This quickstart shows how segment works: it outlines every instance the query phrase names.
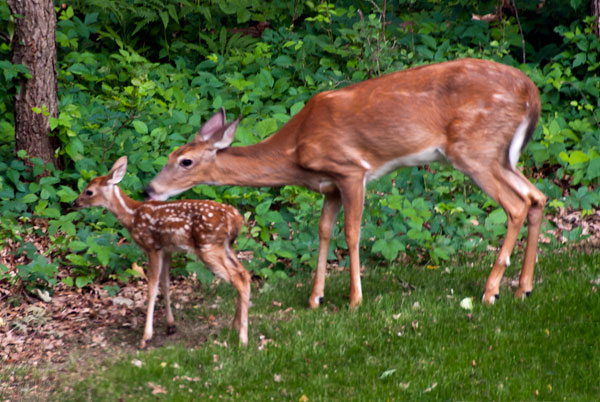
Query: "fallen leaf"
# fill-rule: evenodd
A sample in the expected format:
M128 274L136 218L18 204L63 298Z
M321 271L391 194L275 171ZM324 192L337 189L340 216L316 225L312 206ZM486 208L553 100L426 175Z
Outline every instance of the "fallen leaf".
M308 402L309 400L309 398L304 394L299 398L299 402Z
M151 382L148 382L147 385L152 388L152 393L153 395L162 394L167 394L167 390L162 386L158 384L155 384Z
M391 369L384 371L379 377L380 379L384 379L391 376L392 375L396 372L396 369Z
M36 288L31 292L43 301L47 303L50 303L52 300L52 298L47 290L42 290L38 288Z
M167 362L161 362L160 366L163 368L165 368L167 366Z
M135 262L134 262L131 267L132 270L138 274L138 276L144 279L148 279L147 278L143 269Z
M429 387L422 392L426 393L430 392L435 388L436 388L438 384L437 383L436 381L435 383L434 383Z
M410 384L410 382L406 382L408 383L400 383L399 386L401 389L406 390L409 388Z
M403 314L399 313L397 314L395 314L392 316L394 320L398 320L401 316Z
M134 303L134 301L133 300L128 298L122 297L117 296L112 299L114 305L124 305L128 307L133 307Z
M137 359L133 359L132 361L131 359L131 363L135 366L139 368L141 368L143 364L143 362Z
M473 308L473 299L472 297L468 297L463 299L462 299L460 303L460 307L466 310L472 310Z
M274 381L278 383L281 382L281 375L279 374L274 374Z
M273 299L272 305L277 307L281 307L282 305L282 303L278 301L274 300Z
M411 324L413 329L416 331L417 330L419 325L417 320L413 320Z

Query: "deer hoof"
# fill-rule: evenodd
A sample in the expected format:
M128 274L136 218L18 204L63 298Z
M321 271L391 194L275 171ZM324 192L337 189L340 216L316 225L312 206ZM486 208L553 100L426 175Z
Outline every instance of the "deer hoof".
M316 297L311 297L311 299L309 301L309 306L312 310L313 309L317 308L324 303L324 297L322 296L314 296Z
M499 300L500 296L498 293L497 293L493 295L488 299L486 301L485 295L485 291L482 295L482 302L492 305L496 302L495 301Z
M171 325L167 325L166 332L167 335L171 335L175 333L176 333L176 325L172 324Z

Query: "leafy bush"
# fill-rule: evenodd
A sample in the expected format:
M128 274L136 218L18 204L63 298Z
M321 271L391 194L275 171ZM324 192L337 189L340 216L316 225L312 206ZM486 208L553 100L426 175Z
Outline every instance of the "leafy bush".
M570 4L549 5L541 11L525 6L519 11L526 42L524 48L516 16L509 13L491 23L472 20L471 13L494 12L496 2L457 1L453 3L400 1L382 11L383 3L345 1L331 3L242 0L214 2L113 0L72 3L59 11L58 42L59 117L50 119L50 125L62 144L58 152L66 168L39 179L44 164L33 159L33 170L13 158L13 117L10 111L16 76L27 75L25 68L0 59L0 151L5 162L0 162L1 239L14 238L20 245L17 252L27 256L27 263L18 267L18 278L29 286L55 286L59 265L70 266L70 275L59 278L65 285L81 287L107 279L126 281L136 272L129 267L143 256L113 216L99 209L73 211L69 205L92 177L105 172L120 155L128 155L130 169L122 184L125 191L139 200L144 185L161 169L170 151L188 141L213 111L223 106L230 116L243 115L234 145L249 145L268 137L298 112L313 94L388 72L421 64L465 57L488 58L522 68L540 88L543 108L540 123L521 160L530 177L552 200L548 208L571 207L589 213L599 201L596 189L600 172L597 38L592 34L590 18L583 21ZM425 169L411 168L398 171L368 185L361 242L361 257L377 262L393 262L401 255L435 267L458 253L484 252L488 244L497 244L505 232L506 214L460 173L440 164ZM253 251L254 259L246 265L257 275L272 277L315 266L318 249L317 226L322 196L302 188L287 186L280 189L197 186L182 196L192 198L208 198L234 205L242 211L248 224L238 241L238 249ZM329 256L347 265L345 252L334 256L333 249L347 248L339 226L335 227ZM211 276L196 261L175 263L178 272L194 272L206 282ZM28 245L25 234L49 236L48 250L37 250ZM244 32L268 22L258 39ZM544 17L543 44L532 34ZM0 56L8 58L9 42L2 37ZM10 21L5 3L0 6L0 21ZM572 18L568 21L552 19L557 11ZM520 65L523 49L533 63ZM555 23L553 32L546 29L549 17ZM37 218L46 222L46 227L32 224ZM0 266L0 279L9 274Z

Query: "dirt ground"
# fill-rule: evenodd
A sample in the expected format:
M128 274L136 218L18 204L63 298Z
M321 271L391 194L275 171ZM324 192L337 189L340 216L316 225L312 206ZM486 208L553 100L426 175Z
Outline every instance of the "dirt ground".
M111 296L103 287L107 284L86 286L83 290L65 286L59 283L51 296L43 294L33 295L11 286L6 282L0 282L0 401L34 401L44 400L48 393L59 387L84 377L98 367L101 362L137 351L145 320L146 292L147 286L145 280L137 279L122 287L117 295ZM149 347L155 347L167 344L183 343L191 348L200 347L213 334L230 324L232 316L218 316L215 311L221 302L215 291L215 285L203 286L192 277L174 279L171 284L172 300L177 327L176 334L167 336L162 298L158 300L154 323L154 337ZM580 225L583 229L583 235L590 235L584 243L588 246L597 246L600 242L600 210L583 218L579 212L562 211L561 215L545 217L557 226L553 234L559 239L563 238L562 233L567 232ZM9 240L0 253L0 264L14 267L20 263L21 257L11 254L11 245ZM43 239L28 239L38 247L43 250ZM550 242L542 234L540 242Z

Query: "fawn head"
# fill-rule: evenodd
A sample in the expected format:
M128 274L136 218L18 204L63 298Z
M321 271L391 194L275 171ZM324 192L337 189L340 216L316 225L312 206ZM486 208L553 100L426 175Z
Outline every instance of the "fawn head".
M99 176L91 180L73 203L74 208L81 208L95 206L102 206L108 208L110 211L113 204L115 186L122 180L126 172L127 166L127 156L123 156L116 161L107 175L103 176Z

